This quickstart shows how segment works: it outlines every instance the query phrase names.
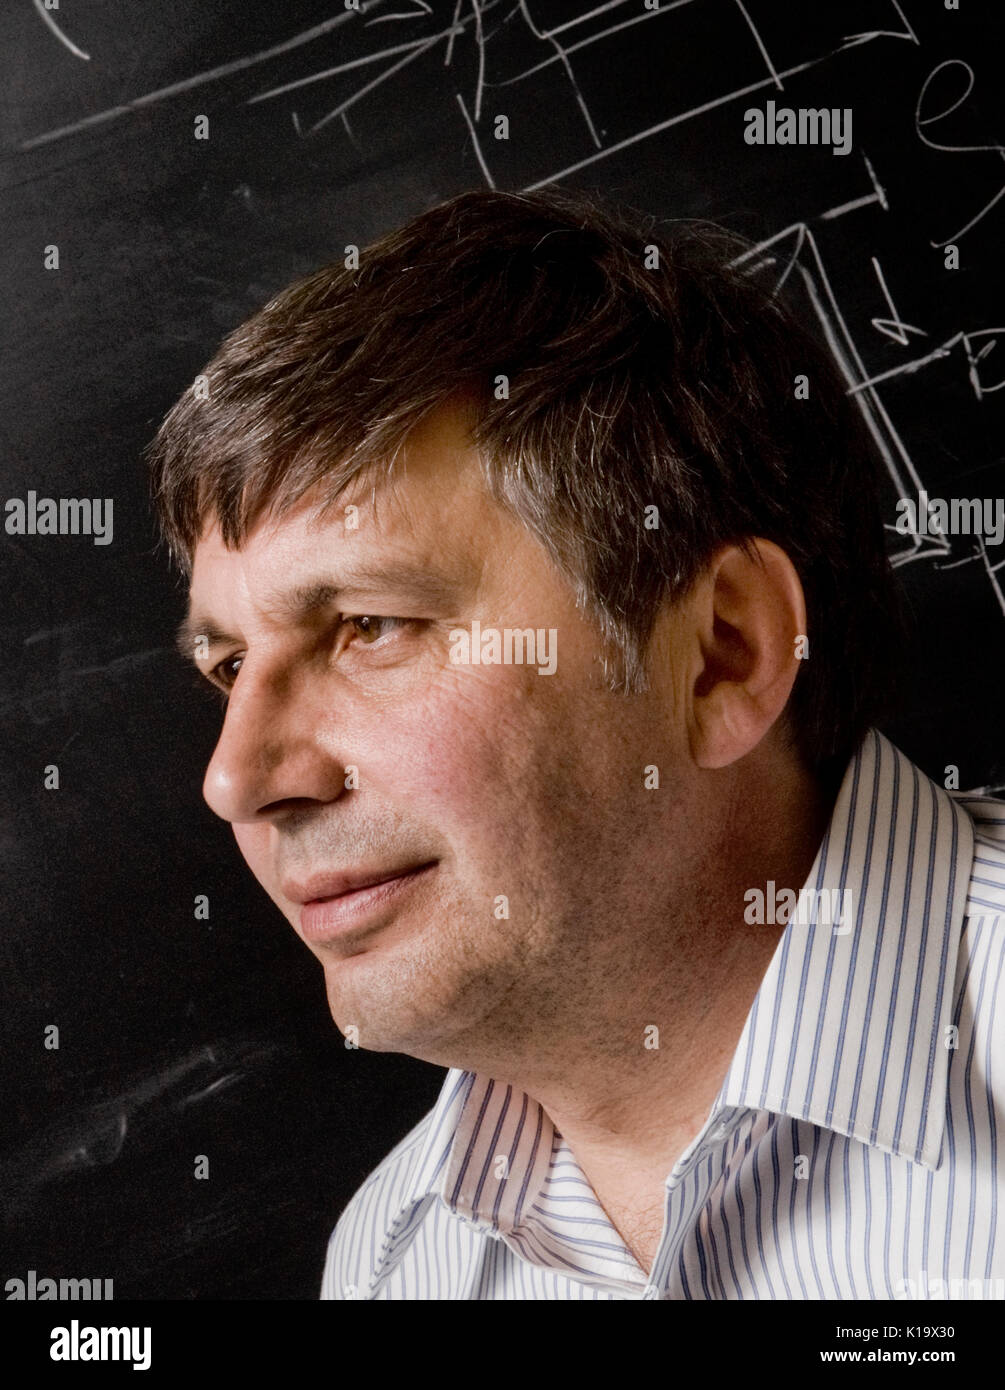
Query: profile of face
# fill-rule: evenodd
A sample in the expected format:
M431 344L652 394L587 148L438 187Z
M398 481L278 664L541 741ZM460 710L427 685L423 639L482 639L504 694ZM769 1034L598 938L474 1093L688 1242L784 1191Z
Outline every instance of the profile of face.
M323 967L331 1015L364 1048L405 1052L444 1065L516 1055L596 1032L597 1047L638 1047L638 1020L611 1018L606 998L624 999L656 932L668 935L701 881L717 846L702 812L689 729L689 689L700 661L690 632L670 614L656 626L653 676L643 694L616 693L605 680L601 634L537 538L489 495L460 410L444 405L413 432L392 477L353 491L325 510L311 494L281 517L258 522L239 549L227 549L215 524L207 525L193 556L190 627L210 640L201 668L228 691L224 723L203 784L209 807L232 824L239 848L255 876ZM523 659L459 661L456 632L482 629L550 632L555 669Z

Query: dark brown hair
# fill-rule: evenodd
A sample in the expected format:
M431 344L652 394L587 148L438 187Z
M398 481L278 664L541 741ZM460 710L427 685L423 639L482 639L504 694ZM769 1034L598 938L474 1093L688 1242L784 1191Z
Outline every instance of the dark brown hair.
M478 402L473 432L492 494L531 527L570 581L616 658L608 674L626 692L642 688L646 646L659 605L682 597L718 547L764 536L789 553L805 589L810 647L789 702L790 725L806 763L820 771L841 765L882 710L897 658L898 611L876 494L877 466L868 437L832 361L769 290L732 264L747 247L718 229L690 223L631 220L574 195L466 192L424 213L361 252L356 270L337 262L288 287L229 335L205 369L209 394L186 391L170 411L150 449L154 493L164 535L184 570L207 519L216 518L227 544L238 547L259 517L284 511L317 483L326 482L333 500L356 477L392 464L410 428L462 388ZM795 376L808 377L809 399L795 398ZM646 528L647 509L656 506L659 527Z

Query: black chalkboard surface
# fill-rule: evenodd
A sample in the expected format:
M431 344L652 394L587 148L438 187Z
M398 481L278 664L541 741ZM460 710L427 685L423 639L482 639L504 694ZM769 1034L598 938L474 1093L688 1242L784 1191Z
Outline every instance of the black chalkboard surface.
M3 878L3 1135L0 1153L4 1277L113 1278L116 1298L316 1298L326 1236L356 1185L433 1102L443 1073L408 1059L347 1050L328 1016L319 971L245 870L227 828L201 803L200 782L219 716L172 650L185 596L156 548L140 454L163 414L227 332L285 284L463 188L573 186L663 217L702 216L734 228L758 244L750 267L783 283L827 338L884 456L889 540L917 628L895 740L939 782L953 765L962 788L1004 787L1005 549L1000 531L942 535L897 506L899 499L988 499L1005 495L1001 423L1005 390L1005 119L998 6L936 0L659 0L470 0L303 0L278 6L270 0L67 0L57 8L27 1L2 7L3 430L0 546ZM790 143L788 110L837 112L828 143Z

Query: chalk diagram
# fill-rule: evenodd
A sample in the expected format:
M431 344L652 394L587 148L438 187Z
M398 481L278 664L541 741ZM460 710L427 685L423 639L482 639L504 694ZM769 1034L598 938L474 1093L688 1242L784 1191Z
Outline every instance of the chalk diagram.
M818 17L811 40L788 35L786 62L776 63L758 11L762 0L700 0L639 0L433 0L359 0L355 11L334 0L332 17L265 50L253 52L79 121L21 141L23 151L65 139L202 87L263 70L263 86L242 99L248 107L279 103L300 139L339 138L361 149L353 120L366 111L368 131L379 127L368 108L418 64L425 66L428 87L446 84L458 129L441 133L443 142L467 151L488 187L540 189L599 168L613 157L758 94L775 97L789 79L864 44L920 44L899 0L854 0ZM850 160L862 178L859 195L778 230L741 258L753 273L774 273L777 287L800 284L881 454L896 497L915 497L930 490L884 398L884 386L946 362L964 373L978 403L1005 386L1000 362L989 361L1005 326L990 323L967 327L934 344L925 329L901 320L878 257L870 257L875 291L889 315L871 319L875 332L905 350L901 363L871 375L864 361L867 351L853 336L821 247L821 227L868 210L881 216L891 205L867 154L858 148ZM588 52L610 64L613 86L627 77L617 69L622 43L643 28L661 55L676 55L678 66L651 95L652 120L612 132L587 101L577 77L576 61ZM982 569L999 610L1005 616L1004 558L991 558L984 534L952 538L920 528L890 538L896 567L926 559L944 568L975 564ZM959 146L939 141L939 123L967 98L975 80L967 63L951 60L934 64L914 116L917 138L938 151L985 150L1005 161L1005 145ZM499 110L521 101L578 131L581 156L554 168L547 163L554 144L546 136L520 146L524 167L514 171L512 149L492 137ZM697 11L712 17L742 58L746 81L726 81L717 64L689 51L681 25ZM963 239L1005 196L1005 169L999 187L935 248ZM32 0L48 31L81 62L91 59L56 16ZM957 97L950 103L929 90L930 84L949 80ZM268 82L264 69L282 61L285 80ZM287 71L292 56L306 69L293 78Z

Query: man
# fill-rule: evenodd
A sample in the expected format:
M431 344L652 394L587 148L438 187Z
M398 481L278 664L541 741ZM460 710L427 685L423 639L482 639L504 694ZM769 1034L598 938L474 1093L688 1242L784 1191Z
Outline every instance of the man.
M227 700L224 724L203 788L262 885L322 965L333 1019L359 1047L406 1053L449 1068L439 1103L370 1176L339 1221L328 1250L323 1298L928 1298L930 1278L976 1281L1005 1277L997 1135L1005 1069L997 997L1005 950L1005 811L998 802L952 799L874 730L896 661L897 620L870 455L842 382L782 307L727 261L737 249L717 233L676 224L665 239L574 199L482 192L438 206L362 253L288 288L233 333L163 424L153 452L155 492L168 541L192 581L182 646Z

